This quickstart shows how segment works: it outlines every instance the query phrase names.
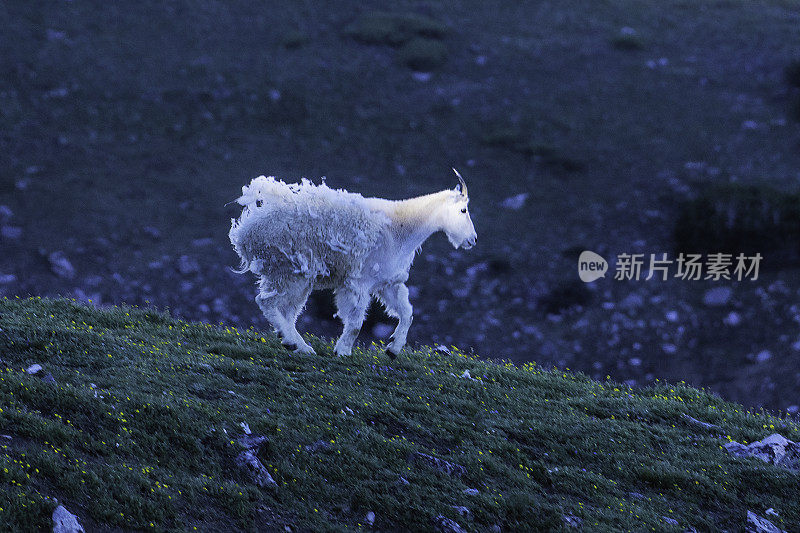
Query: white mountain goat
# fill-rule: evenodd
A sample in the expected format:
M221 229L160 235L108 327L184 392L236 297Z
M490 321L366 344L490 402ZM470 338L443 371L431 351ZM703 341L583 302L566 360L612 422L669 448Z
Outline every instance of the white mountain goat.
M385 307L389 315L400 319L386 351L393 358L403 349L412 320L412 307L408 299L409 292L406 283L415 254L427 238L435 232L443 231L453 246L469 249L476 243L477 236L467 208L469 200L466 184L456 170L460 184L453 189L399 201L365 197L343 190L334 190L323 184L315 185L304 179L300 184L287 184L272 177L259 176L242 188L243 195L236 201L244 207L239 220L233 219L229 235L232 244L241 259L239 273L249 271L259 277L259 292L255 300L286 346L298 352L314 353L295 328L296 321L312 290L330 288L334 290L338 316L344 323L343 332L334 346L336 355L349 355L363 322L371 297L375 296Z

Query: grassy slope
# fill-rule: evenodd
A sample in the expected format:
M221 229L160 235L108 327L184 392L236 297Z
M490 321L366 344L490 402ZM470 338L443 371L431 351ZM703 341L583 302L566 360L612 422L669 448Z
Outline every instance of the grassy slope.
M748 508L759 513L774 506L788 531L800 528L800 504L795 497L799 476L754 460L731 459L719 446L728 438L750 442L776 431L798 441L800 426L789 420L752 412L690 387L664 385L635 391L611 382L599 383L580 375L483 361L456 350L449 356L424 348L407 352L391 363L377 348L357 349L350 358L332 358L330 342L311 339L320 356L290 355L272 335L176 320L153 310L121 308L97 310L64 300L0 300L0 355L8 366L0 374L0 433L13 437L0 439L0 529L47 528L54 496L91 527L130 529L225 529L293 525L302 530L359 529L368 510L376 512L375 527L429 529L436 514L450 516L469 529L486 530L499 523L505 531L536 523L541 530L560 527L562 515L575 514L594 530L636 530L739 529ZM233 465L242 420L271 440L259 452L279 485L275 491L254 486ZM467 473L459 479L407 461L417 450L464 465ZM722 427L724 435L685 424L682 413ZM36 361L55 377L55 385L21 370ZM466 505L473 518L458 516L452 505ZM306 446L321 440L329 444L311 452ZM462 493L465 488L478 488L476 497ZM679 527L666 524L664 516L677 520ZM467 369L476 380L458 377Z

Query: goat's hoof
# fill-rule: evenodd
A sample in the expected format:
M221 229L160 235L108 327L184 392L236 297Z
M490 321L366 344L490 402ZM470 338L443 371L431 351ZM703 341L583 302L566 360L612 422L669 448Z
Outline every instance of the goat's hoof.
M391 350L392 349L387 348L385 351L385 352L389 357L392 361L393 360L397 357L398 354Z
M296 351L298 348L297 344L291 343L285 343L283 342L281 343L283 347L290 351Z

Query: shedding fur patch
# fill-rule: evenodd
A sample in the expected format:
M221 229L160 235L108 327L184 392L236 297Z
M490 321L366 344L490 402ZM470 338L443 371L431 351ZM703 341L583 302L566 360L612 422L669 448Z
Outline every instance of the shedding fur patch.
M234 248L241 259L240 272L249 271L269 279L273 287L279 288L301 276L315 282L327 279L332 284L336 284L349 274L360 271L364 260L390 226L390 220L384 212L375 208L370 200L356 193L332 189L325 184L316 185L305 179L298 184L287 184L273 177L259 176L242 188L242 195L236 201L244 207L241 216L232 220L229 236Z

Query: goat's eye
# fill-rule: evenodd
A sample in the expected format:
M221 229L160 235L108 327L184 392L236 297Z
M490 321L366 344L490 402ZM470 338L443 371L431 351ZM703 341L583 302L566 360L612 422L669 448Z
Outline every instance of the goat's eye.
M461 209L461 213L465 213L467 212L467 208L466 207Z

